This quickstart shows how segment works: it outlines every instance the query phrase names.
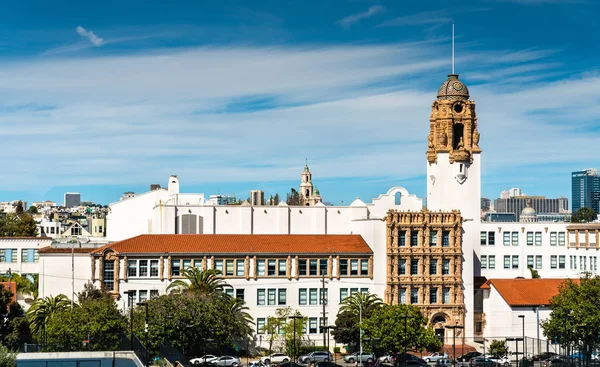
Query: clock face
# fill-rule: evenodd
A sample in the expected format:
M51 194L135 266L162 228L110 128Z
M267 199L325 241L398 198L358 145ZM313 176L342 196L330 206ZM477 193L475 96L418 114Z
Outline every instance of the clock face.
M453 89L455 89L457 91L461 91L464 87L461 83L457 82L454 82L452 85Z

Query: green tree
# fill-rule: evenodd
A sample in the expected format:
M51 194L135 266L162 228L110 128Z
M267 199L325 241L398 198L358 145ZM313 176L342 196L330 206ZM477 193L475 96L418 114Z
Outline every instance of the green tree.
M301 205L301 201L300 196L297 190L293 188L292 187L290 193L287 194L287 198L286 202L288 205L292 205L296 206Z
M294 310L289 306L286 308L281 308L276 311L277 319L279 323L279 328L282 333L284 344L284 352L289 356L299 356L300 347L304 344L304 332L307 322L307 318L302 316L302 315L298 310ZM301 317L300 319L290 319L290 316ZM295 345L296 349L293 349Z
M89 282L84 285L84 289L82 291L78 292L76 296L77 296L78 302L83 302L87 300L101 299L109 296L106 293L101 290L97 288L90 282Z
M347 311L338 313L336 318L335 325L337 328L332 330L331 333L337 343L346 344L358 344L360 339L360 334L358 317L354 314Z
M212 269L210 269L203 271L195 267L190 267L187 269L183 270L182 274L185 279L179 279L174 281L168 286L167 290L171 292L190 292L205 295L210 295L218 293L223 294L224 288L231 288L231 286L225 282L221 276L219 271Z
M570 344L575 350L579 350L583 353L585 360L589 363L592 351L600 345L600 338L598 332L600 328L600 286L600 277L587 273L577 282L569 279L559 285L559 293L551 298L549 306L551 310L550 317L541 323L545 336L563 345Z
M509 351L509 349L507 345L505 340L493 340L490 344L488 348L489 354L494 357L497 358L503 357L508 355Z
M31 237L37 235L37 226L35 221L31 215L27 213L23 213L19 215L15 213L9 213L0 218L0 236L9 237Z
M583 207L573 214L571 218L571 222L576 223L586 222L590 222L595 220L597 216L596 214L591 208Z
M410 305L385 305L373 311L369 318L362 322L365 338L376 338L380 339L378 345L381 350L392 351L404 351L412 349L421 350L439 350L442 344L432 329L427 327L428 320L423 316L417 307ZM363 346L370 347L366 342ZM411 318L404 318L408 315Z
M280 201L280 198L278 193L276 193L273 199L273 205L278 205Z
M12 351L7 347L4 345L0 344L0 367L17 367L17 363L16 358L17 354L16 352Z
M38 292L39 274L22 275L18 273L13 273L10 275L4 275L0 276L0 281L5 282L11 281L16 283L17 295L26 296L30 296L37 299Z
M62 351L69 350L73 351L84 350L99 351L118 350L120 341L120 336L126 328L127 322L118 309L117 305L111 297L105 296L99 298L92 297L83 299L74 309L64 308L56 312L46 326L46 333L47 351Z
M265 333L269 347L268 350L268 354L271 354L273 350L273 344L279 337L279 328L281 324L280 318L273 316L269 316L266 320L265 324L262 329L263 333Z
M358 317L362 312L362 318L364 319L369 318L372 313L382 307L383 301L377 295L368 293L357 292L346 298L340 303L339 313L348 312Z
M530 266L528 266L529 272L530 270L531 278L533 279L537 279L541 278L538 271L534 269Z
M37 299L27 311L26 315L30 326L31 332L39 338L41 334L43 327L49 323L57 312L71 308L71 302L64 294L60 294L55 297L51 296L44 297L46 298Z
M24 212L24 206L22 201L18 201L16 206L15 208L15 212L17 215L18 216L22 215Z
M0 323L0 343L12 349L18 348L20 344L22 336L26 336L29 334L24 312L17 302L12 302L13 298L13 293L2 285L0 285L0 313L0 318L4 321Z
M34 206L30 206L28 210L27 211L28 213L32 215L37 214L38 214L38 210L37 207Z

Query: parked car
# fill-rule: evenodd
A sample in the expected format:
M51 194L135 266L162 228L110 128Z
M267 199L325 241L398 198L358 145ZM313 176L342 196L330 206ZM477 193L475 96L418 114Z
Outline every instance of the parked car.
M473 367L495 367L496 363L490 359L489 358L481 357L475 357L470 360L470 366Z
M489 357L489 359L493 361L497 366L506 366L506 367L510 366L511 362L508 357L504 356L505 357Z
M318 362L328 362L332 360L333 359L329 351L315 351L303 356L298 357L298 361L299 363L308 364Z
M568 367L575 364L573 364L568 362L560 358L552 358L543 362L543 366L546 367Z
M194 364L197 365L205 363L210 363L218 358L217 356L212 355L208 354L210 355L206 355L199 357L191 359L190 360L190 364Z
M473 358L482 356L482 353L478 352L469 352L467 353L462 355L456 358L457 365L463 366L467 366L470 365L469 361Z
M393 360L393 356L389 354L384 354L386 355L381 356L378 358L381 364L382 363L391 363Z
M448 358L448 355L445 353L433 353L430 355L426 356L422 358L425 362L429 363L430 362L435 362L440 359L444 358Z
M550 352L544 352L533 356L532 359L534 361L542 361L557 357L558 356L556 353Z
M369 363L374 361L375 358L373 354L364 352L363 352L361 356L360 352L356 352L356 353L351 354L344 357L344 361L348 363L353 363L356 361Z
M221 356L211 362L211 364L218 366L225 367L237 367L241 365L241 361L237 358L232 356Z
M305 367L303 366L298 364L292 361L287 361L289 362L284 362L276 365L276 367Z
M282 353L274 353L272 354L267 356L261 357L259 361L265 364L274 364L287 362L291 360L292 359L288 356Z
M436 367L444 367L451 366L453 363L452 359L448 358L441 358L436 361Z
M429 364L422 359L418 358L416 359L410 359L403 362L401 362L404 366L409 367L422 367L429 366L427 365Z
M415 360L420 360L424 362L424 361L417 357L409 353L399 353L401 354L397 354L393 355L392 360L395 367L399 367L403 366L404 361Z

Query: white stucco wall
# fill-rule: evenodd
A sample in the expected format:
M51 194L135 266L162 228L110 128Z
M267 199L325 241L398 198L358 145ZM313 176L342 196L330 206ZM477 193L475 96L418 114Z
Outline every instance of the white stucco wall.
M28 262L22 257L22 249L39 249L50 245L52 241L50 238L46 238L26 237L20 238L0 238L0 249L4 250L9 249L16 251L16 261L12 262L7 259L3 262L0 262L0 274L7 274L9 269L12 273L27 274L35 274L39 273L40 266L39 261L35 262Z
M63 294L70 298L72 294L72 282L74 277L74 292L77 293L83 290L85 284L89 282L91 278L91 259L90 254L74 253L74 269L72 266L72 259L71 254L60 253L62 254L40 254L39 272L40 276L39 281L39 297L45 297L50 295L55 296L59 294Z

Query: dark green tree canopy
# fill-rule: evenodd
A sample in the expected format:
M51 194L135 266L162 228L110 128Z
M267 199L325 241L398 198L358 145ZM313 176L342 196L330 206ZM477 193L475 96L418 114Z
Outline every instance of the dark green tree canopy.
M490 355L496 358L507 356L509 352L509 350L505 340L493 340L490 344L488 350Z
M597 215L591 208L583 207L573 214L571 218L571 222L576 223L589 222L594 221L597 217Z

